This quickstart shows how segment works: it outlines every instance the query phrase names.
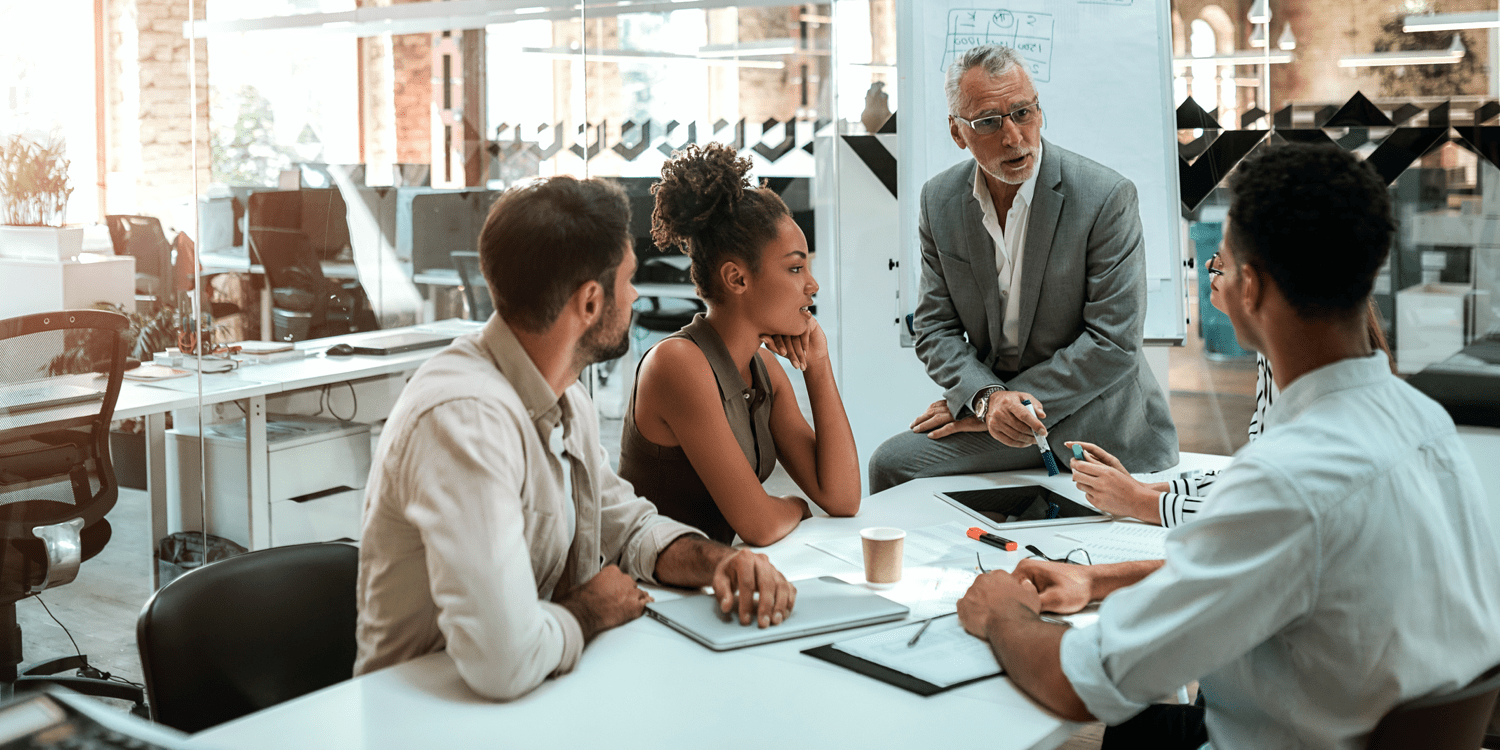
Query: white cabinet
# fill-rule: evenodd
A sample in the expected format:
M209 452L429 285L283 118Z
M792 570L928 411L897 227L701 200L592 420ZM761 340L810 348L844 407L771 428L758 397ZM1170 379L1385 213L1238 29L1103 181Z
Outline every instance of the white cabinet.
M207 507L207 531L254 550L252 525L258 515L269 518L271 546L359 538L364 486L371 466L370 425L315 417L273 415L267 419L267 478L270 498L268 514L256 514L247 497L248 464L244 420L205 427L206 460L201 463L208 491L200 504L200 459L196 425L181 425L168 432L167 475L177 477L168 492L168 525L170 531L203 529L204 503Z
M101 301L119 306L128 312L133 312L135 303L135 258L130 256L99 255L83 253L73 260L32 260L0 257L0 275L7 293L0 296L0 319L35 313L71 309L92 309Z

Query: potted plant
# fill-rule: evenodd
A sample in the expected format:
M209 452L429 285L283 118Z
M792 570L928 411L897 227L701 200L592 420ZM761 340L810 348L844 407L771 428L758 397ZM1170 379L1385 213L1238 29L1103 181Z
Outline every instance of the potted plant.
M63 227L68 200L73 190L68 177L69 161L64 157L65 145L61 139L48 139L44 144L18 134L0 141L0 256L53 261L71 259L82 250L83 227Z

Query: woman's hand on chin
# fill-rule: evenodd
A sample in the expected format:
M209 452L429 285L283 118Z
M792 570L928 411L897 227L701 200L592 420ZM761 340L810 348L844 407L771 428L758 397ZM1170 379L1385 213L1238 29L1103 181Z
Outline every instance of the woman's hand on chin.
M762 334L761 339L766 348L789 361L797 369L805 372L810 364L826 360L828 356L826 337L815 317L809 317L806 330L801 335Z

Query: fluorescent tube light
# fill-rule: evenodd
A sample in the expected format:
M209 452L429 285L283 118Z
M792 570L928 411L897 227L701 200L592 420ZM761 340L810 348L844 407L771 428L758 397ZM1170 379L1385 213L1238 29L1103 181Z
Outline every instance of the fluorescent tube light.
M1423 14L1406 16L1404 20L1403 31L1408 32L1442 31L1474 29L1500 28L1500 10L1489 11Z
M1466 54L1466 50L1456 33L1449 47L1445 50L1413 50L1384 52L1340 57L1339 66L1348 68L1357 67L1419 65L1455 64L1461 61Z
M1232 53L1224 53L1203 57L1174 57L1174 64L1179 67L1186 67L1196 63L1211 62L1223 65L1249 65L1269 63L1274 64L1285 64L1291 62L1296 58L1291 52L1236 51Z

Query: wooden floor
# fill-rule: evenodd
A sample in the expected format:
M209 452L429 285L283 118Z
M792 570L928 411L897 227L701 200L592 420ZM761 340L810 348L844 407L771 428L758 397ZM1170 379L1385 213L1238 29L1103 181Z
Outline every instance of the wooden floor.
M119 501L109 516L114 538L101 554L83 565L77 581L46 593L41 597L66 627L94 665L117 676L138 682L143 678L135 645L135 624L138 613L150 595L146 523L146 493L122 489ZM1229 455L1246 442L1246 429L1254 404L1254 361L1212 361L1204 356L1197 341L1171 351L1170 403L1183 451ZM74 652L62 628L49 617L37 598L19 602L16 614L23 630L25 655L28 661ZM1070 750L1098 748L1103 725L1087 726L1061 747ZM619 420L605 420L600 434L607 450L618 453ZM779 467L771 482L791 487L789 479Z

